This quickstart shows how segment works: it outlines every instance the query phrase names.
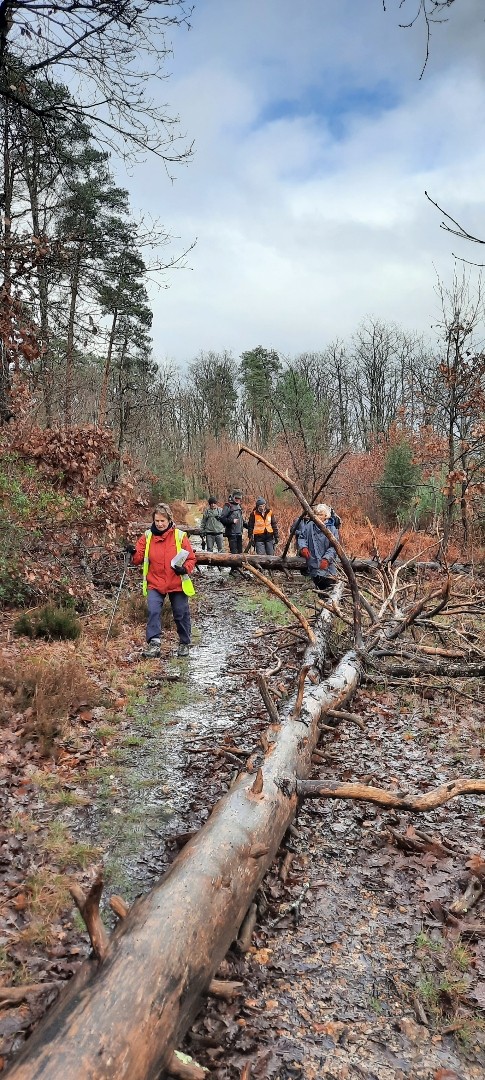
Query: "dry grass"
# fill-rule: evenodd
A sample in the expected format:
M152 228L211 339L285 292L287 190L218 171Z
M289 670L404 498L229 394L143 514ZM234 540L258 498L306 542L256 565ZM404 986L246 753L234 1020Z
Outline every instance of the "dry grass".
M8 719L14 710L24 713L26 734L31 738L38 739L42 753L47 754L51 752L55 738L63 732L69 715L81 701L94 706L100 699L100 690L86 673L84 668L75 656L51 657L37 657L9 662L0 661L0 719Z
M138 626L146 623L147 617L147 602L140 590L124 596L120 605L120 615L121 619L132 625Z

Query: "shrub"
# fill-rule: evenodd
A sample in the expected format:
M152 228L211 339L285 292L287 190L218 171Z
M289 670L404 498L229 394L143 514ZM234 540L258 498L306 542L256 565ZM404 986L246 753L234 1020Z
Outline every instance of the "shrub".
M421 476L419 467L413 462L413 450L409 443L404 441L390 447L385 458L382 478L376 486L382 507L388 520L402 519L406 516L410 508Z
M157 478L151 485L150 497L153 504L161 502L166 502L170 503L173 499L184 498L185 482L184 477L182 473L175 473L171 472L162 478Z
M81 625L75 613L71 608L47 605L32 612L25 612L15 622L14 629L17 634L26 636L32 639L41 638L48 640L77 640L81 632Z

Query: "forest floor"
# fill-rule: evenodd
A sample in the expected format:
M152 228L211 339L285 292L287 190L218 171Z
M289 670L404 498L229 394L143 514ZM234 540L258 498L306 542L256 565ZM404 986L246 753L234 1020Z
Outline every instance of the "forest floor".
M166 628L161 660L142 661L143 613L134 594L126 592L111 640L105 644L110 602L88 617L79 644L27 642L10 632L14 617L5 619L0 641L0 814L0 989L34 986L23 1001L0 1002L0 1072L15 1056L28 1034L91 947L68 894L69 879L87 886L101 863L106 881L104 919L113 925L108 896L120 893L128 903L151 887L175 857L187 834L197 829L257 744L268 720L254 678L281 656L282 668L270 681L275 696L291 693L306 643L297 632L287 630L288 612L248 581L205 569L197 580L194 644L188 661L176 659L174 629ZM244 983L241 994L230 1002L208 997L182 1047L216 1080L287 1080L291 1077L320 1080L454 1080L483 1078L485 1064L485 898L480 896L472 911L458 919L449 913L473 871L479 881L485 881L485 798L464 796L425 816L388 812L360 803L314 800L305 803L258 895L259 915L249 952L242 956L230 949L221 973ZM484 776L485 694L478 682L442 679L361 685L351 707L364 721L363 730L345 721L322 737L315 776L374 782L383 787L421 792L458 776ZM293 586L299 604L311 612L314 594L300 578ZM336 627L329 646L336 656L345 649L345 626Z

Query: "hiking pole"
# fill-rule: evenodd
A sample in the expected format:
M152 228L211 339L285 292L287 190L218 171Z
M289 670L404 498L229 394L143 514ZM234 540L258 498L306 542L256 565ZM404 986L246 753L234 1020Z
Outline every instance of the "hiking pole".
M109 638L119 601L121 593L124 583L129 563L128 564L129 553L125 551L124 554L124 567L114 604L108 629L105 638L105 645Z

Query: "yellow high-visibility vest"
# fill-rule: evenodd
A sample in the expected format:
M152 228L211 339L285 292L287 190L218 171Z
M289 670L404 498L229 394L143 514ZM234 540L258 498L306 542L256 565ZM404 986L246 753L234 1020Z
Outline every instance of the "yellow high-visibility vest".
M143 570L142 591L145 598L148 593L148 585L147 578L149 566L149 552L152 535L153 535L150 529L145 532L146 541L143 564ZM191 596L195 595L195 589L191 579L186 572L181 576L182 590L187 596ZM182 547L182 542L187 533L175 528L174 535L177 555Z

